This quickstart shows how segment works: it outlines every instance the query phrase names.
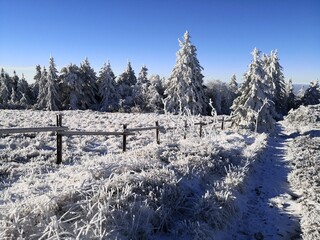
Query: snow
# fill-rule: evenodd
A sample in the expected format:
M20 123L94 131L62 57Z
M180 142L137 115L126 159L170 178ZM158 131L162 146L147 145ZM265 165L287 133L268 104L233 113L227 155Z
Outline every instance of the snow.
M319 239L319 205L319 130L319 119L308 114L319 116L320 106L301 107L297 110L291 111L286 119L276 125L275 135L255 134L245 131L237 132L204 126L204 138L199 137L199 126L193 127L194 122L211 122L213 117L147 114L106 113L90 111L74 111L52 112L28 110L0 110L0 128L54 126L56 113L63 113L63 125L73 130L102 131L121 131L123 124L129 124L128 128L154 126L157 119L161 126L179 128L160 132L161 145L155 144L155 131L144 131L128 137L128 151L123 153L121 148L122 138L113 136L77 136L63 137L63 165L55 165L55 134L50 133L4 135L0 137L0 239L7 239L85 239L99 238L112 239L289 239ZM185 119L190 127L184 140Z

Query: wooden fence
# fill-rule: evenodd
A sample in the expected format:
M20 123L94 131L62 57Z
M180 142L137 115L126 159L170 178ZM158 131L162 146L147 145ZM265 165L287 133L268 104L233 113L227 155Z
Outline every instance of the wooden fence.
M62 125L62 115L56 115L56 126L46 127L22 128L8 128L0 129L0 135L5 134L27 133L34 132L32 133L47 132L56 132L56 154L57 156L56 161L57 165L62 163L62 152L63 154L62 145L62 137L65 136L101 135L102 136L122 136L122 149L124 153L126 151L127 139L127 135L135 135L134 131L135 132L154 130L156 131L156 143L160 145L160 129L171 130L177 127L169 128L165 128L160 126L158 121L155 122L155 126L153 127L131 128L127 128L126 124L123 125L122 131L116 132L94 131L69 131L67 127ZM204 126L215 123L214 121L207 123L200 122L193 125L200 125L199 132L199 136L202 137L203 127ZM184 139L186 139L187 122L185 120L185 128ZM222 118L221 129L224 129L224 118Z

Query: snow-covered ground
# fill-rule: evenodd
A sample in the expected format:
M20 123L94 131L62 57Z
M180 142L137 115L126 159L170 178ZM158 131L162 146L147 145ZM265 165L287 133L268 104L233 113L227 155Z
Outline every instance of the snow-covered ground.
M0 239L7 239L69 239L116 239L282 239L299 238L301 232L304 239L319 239L319 177L318 169L319 155L319 120L306 117L306 111L314 111L307 108L298 111L303 111L304 120L300 120L298 112L291 113L286 120L277 125L277 134L272 136L227 130L221 131L218 124L216 128L209 126L204 127L204 137L199 138L199 126L192 127L195 122L210 122L211 118L148 114L134 114L106 113L87 111L63 111L63 124L73 130L102 131L122 131L122 124L128 124L128 128L154 126L157 119L162 127L177 126L176 130L162 131L160 135L161 145L155 144L155 131L140 132L133 136L128 136L128 152L122 153L121 147L122 141L121 137L105 136L73 136L63 137L63 164L58 167L55 163L55 135L51 133L2 135L0 140ZM55 112L0 110L0 128L55 125ZM183 139L185 119L190 127L187 133L187 139Z

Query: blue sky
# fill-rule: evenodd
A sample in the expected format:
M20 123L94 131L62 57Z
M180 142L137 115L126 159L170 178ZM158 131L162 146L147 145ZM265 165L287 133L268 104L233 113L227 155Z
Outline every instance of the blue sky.
M116 75L120 74L125 68L129 59L137 75L144 63L149 69L149 74L158 74L165 77L169 76L174 66L179 45L177 39L182 37L186 30L190 32L192 42L197 48L198 58L204 69L203 74L206 80L215 79L228 81L234 73L240 82L251 60L250 52L256 47L263 52L269 54L271 50L278 49L280 62L284 69L285 79L292 78L294 83L308 83L313 80L320 79L320 0L220 0L133 0L62 0L49 1L37 0L0 0L0 66L11 75L14 68L19 75L24 72L29 83L33 81L35 65L47 66L51 53L59 70L70 63L79 64L87 57L95 71L99 71L104 62L109 60Z

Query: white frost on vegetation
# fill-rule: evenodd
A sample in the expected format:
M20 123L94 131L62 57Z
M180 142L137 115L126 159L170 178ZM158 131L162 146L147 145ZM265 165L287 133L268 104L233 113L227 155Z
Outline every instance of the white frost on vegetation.
M320 124L320 105L307 106L309 107L302 106L295 110L290 112L286 118L287 128L291 131L293 136L296 136L291 142L288 148L288 155L291 161L292 170L288 178L291 184L299 191L301 196L298 200L302 207L302 211L301 227L303 239L320 239L320 173Z
M128 152L121 153L121 137L77 136L63 137L63 164L58 167L55 163L55 135L51 133L4 135L0 138L1 157L0 176L0 238L46 239L51 238L96 238L143 239L162 236L197 239L213 238L215 230L224 228L237 212L236 196L243 186L248 170L266 144L266 135L255 135L235 133L228 130L222 132L215 127L209 126L203 127L204 137L200 139L198 129L191 124L199 121L208 122L213 119L201 117L186 118L182 116L147 114L116 114L87 111L64 111L63 116L63 124L72 130L109 131L120 131L123 123L133 127L154 126L154 121L159 120L160 126L174 126L178 129L164 131L160 134L161 145L155 144L155 131L141 132L128 138ZM22 127L55 125L55 113L38 111L17 111L3 110L0 115L2 128L11 127ZM184 133L184 119L191 128ZM186 133L188 139L182 139Z

